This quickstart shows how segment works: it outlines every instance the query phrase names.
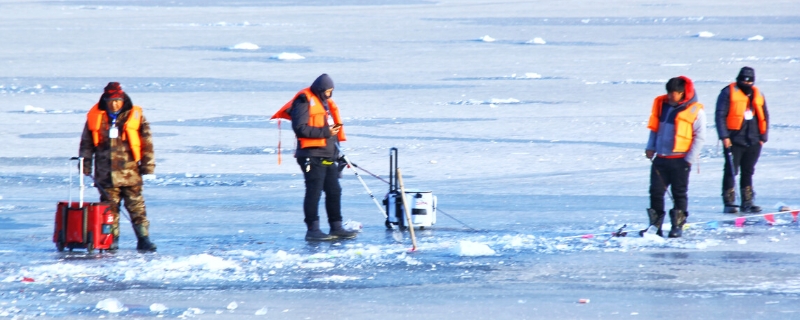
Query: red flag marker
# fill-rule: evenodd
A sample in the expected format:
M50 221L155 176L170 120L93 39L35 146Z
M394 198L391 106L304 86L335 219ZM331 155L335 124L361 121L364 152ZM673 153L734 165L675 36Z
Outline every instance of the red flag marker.
M734 222L735 222L735 226L740 228L743 227L746 220L746 218L742 217L738 217L740 218L736 218Z
M24 278L20 281L23 282L34 282L36 281L32 278L28 277L22 277Z
M587 235L583 235L582 238L585 239L589 239L594 238L594 235L592 234L585 234Z
M797 222L798 220L798 213L800 213L800 211L792 211L791 213L793 217L793 222Z
M775 218L773 214L768 214L764 215L765 220L770 224L774 224L775 222Z

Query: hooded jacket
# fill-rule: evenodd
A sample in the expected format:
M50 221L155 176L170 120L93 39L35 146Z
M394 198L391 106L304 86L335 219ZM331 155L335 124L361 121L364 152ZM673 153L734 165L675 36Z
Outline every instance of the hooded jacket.
M717 100L715 115L715 122L719 139L730 138L733 145L748 147L761 141L767 143L768 135L769 115L766 102L763 95L757 87L753 86L751 96L746 95L737 87L736 83L732 83L721 90ZM745 120L742 115L748 104L752 107L753 118L749 120Z
M651 130L646 150L654 150L658 156L683 158L689 163L696 162L705 139L706 116L703 105L699 103L691 80L687 77L681 76L686 82L684 99L674 106L669 104L667 95L658 96L654 101L648 125Z
M333 82L327 74L323 74L314 81L311 86L298 92L292 100L288 102L277 112L273 115L272 119L281 118L291 120L293 129L298 141L298 147L295 153L295 157L318 157L332 159L338 158L337 144L341 141L347 141L343 125L336 136L331 134L330 125L342 123L338 107L332 99L325 97L324 92L333 88Z
M126 93L123 98L124 102L115 122L115 127L118 132L118 137L113 139L109 138L109 130L112 122L107 110L104 94L96 105L89 111L81 139L79 151L80 156L84 158L84 174L90 174L94 171L94 179L96 184L103 187L118 187L142 185L141 175L154 173L155 161L151 133L149 123L141 112L141 108L133 105L131 100ZM129 120L139 114L138 130L139 150L135 153L132 148L131 137L132 133L125 130L126 124L138 122ZM98 115L105 115L105 119L97 118ZM99 119L101 120L99 124L93 122ZM136 161L137 152L140 160ZM92 130L99 125L98 130Z

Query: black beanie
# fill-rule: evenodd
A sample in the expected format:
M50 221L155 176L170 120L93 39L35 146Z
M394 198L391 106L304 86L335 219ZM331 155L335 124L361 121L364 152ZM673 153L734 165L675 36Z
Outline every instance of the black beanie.
M741 69L736 79L737 81L742 82L755 82L755 72L753 68L745 66L745 67L741 68Z

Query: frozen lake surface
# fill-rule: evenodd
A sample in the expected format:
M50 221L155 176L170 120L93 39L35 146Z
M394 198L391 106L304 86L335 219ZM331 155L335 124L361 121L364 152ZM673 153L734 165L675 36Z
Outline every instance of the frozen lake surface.
M622 227L632 235L647 224L649 161L643 157L650 106L669 78L684 74L694 80L700 101L712 117L717 94L746 65L756 69L758 86L765 93L771 117L770 141L765 146L754 177L758 203L770 214L782 206L800 209L800 113L797 106L800 68L800 4L771 0L745 4L722 1L576 1L541 3L518 1L329 1L0 1L0 136L5 145L0 152L0 319L194 318L201 319L269 318L274 319L573 319L630 317L648 319L795 319L800 316L800 229L791 212L742 218L721 213L720 189L723 160L711 120L701 160L690 175L689 226L681 240L610 236ZM114 253L57 252L52 240L55 203L68 197L68 158L76 155L85 115L109 81L118 81L151 122L157 159L156 179L145 182L145 195L157 254L138 254L129 221L122 217L121 251ZM364 225L358 239L331 243L305 243L302 216L303 179L292 158L292 134L285 122L282 127L284 165L277 165L278 126L268 118L299 90L309 85L321 73L329 73L336 83L334 98L341 107L348 136L342 148L356 164L382 177L388 176L389 148L396 147L407 188L434 191L440 208L436 226L416 231L419 249L412 253L409 233L385 229L383 217L350 170L342 178L344 217ZM388 187L384 182L360 172L377 197L382 198Z

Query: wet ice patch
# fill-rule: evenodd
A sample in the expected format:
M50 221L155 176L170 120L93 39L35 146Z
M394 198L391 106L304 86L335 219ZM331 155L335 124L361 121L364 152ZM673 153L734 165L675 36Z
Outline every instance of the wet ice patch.
M334 276L330 276L321 278L317 278L312 280L314 282L323 282L328 283L332 282L339 283L343 283L347 281L357 280L361 278L357 277L351 276L336 275L332 275Z
M271 56L270 58L272 59L285 61L288 60L300 60L305 59L305 57L296 53L295 53L284 52L279 54Z
M488 100L476 100L474 99L454 101L446 103L449 105L490 105L495 104L493 105L504 104L520 104L521 102L520 100L512 98L504 99L493 98Z
M459 256L485 256L494 255L497 253L489 247L489 246L485 244L468 241L460 241L453 249L453 253Z

